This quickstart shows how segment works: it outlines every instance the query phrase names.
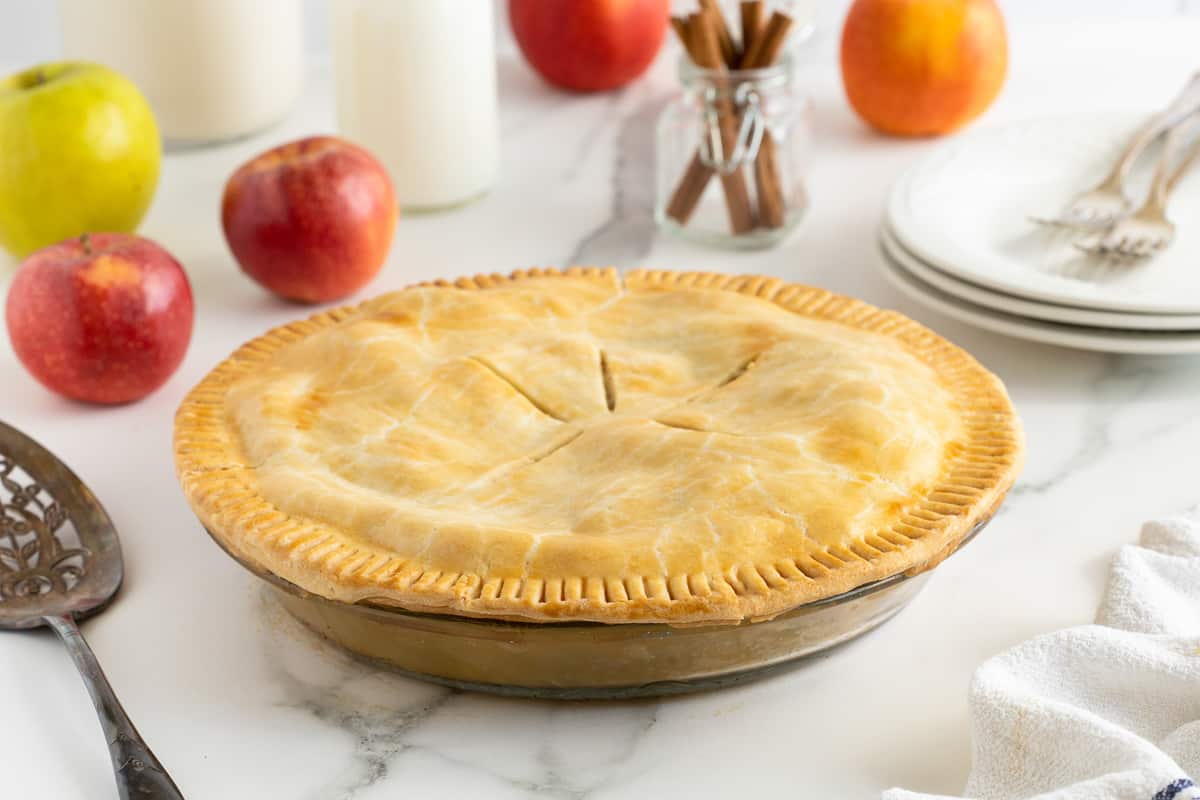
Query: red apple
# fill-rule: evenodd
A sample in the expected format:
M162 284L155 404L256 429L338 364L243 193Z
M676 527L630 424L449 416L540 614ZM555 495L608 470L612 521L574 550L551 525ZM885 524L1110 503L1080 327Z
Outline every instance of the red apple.
M32 253L21 265L12 282L6 305L7 326L14 350L29 372L49 389L67 397L92 403L115 404L138 400L162 385L175 371L187 350L193 325L193 301L190 286L182 267L168 252L150 240L122 233L97 233L65 241Z
M526 59L550 83L574 91L603 91L623 86L642 74L651 64L663 41L670 14L670 0L556 0L509 0L509 14L513 34Z
M365 285L377 274L388 254L399 212L392 184L382 165L368 151L337 137L317 136L285 144L261 154L238 169L226 183L222 204L222 222L227 242L244 272L263 286L286 299L312 303L340 299Z

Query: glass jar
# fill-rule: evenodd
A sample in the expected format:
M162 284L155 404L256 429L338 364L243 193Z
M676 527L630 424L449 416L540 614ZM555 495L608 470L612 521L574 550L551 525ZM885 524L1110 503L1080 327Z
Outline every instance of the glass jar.
M712 245L736 248L764 248L778 243L800 222L809 204L805 178L812 141L811 103L794 84L791 57L785 56L779 63L763 69L726 72L702 69L686 58L681 60L680 77L684 91L663 110L657 127L657 180L655 214L660 226L683 237Z
M168 148L178 149L236 139L261 131L288 115L302 86L302 22L300 0L90 0L58 0L64 55L70 59L99 62L122 73L132 80L148 98Z

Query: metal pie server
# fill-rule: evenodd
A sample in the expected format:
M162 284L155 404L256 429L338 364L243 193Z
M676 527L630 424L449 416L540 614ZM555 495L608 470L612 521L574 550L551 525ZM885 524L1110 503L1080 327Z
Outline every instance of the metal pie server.
M131 723L75 622L102 610L114 599L123 579L123 562L117 535L110 518L92 493L69 468L40 444L0 421L0 629L23 630L46 625L59 634L77 666L95 706L107 740L121 800L182 800L182 794Z

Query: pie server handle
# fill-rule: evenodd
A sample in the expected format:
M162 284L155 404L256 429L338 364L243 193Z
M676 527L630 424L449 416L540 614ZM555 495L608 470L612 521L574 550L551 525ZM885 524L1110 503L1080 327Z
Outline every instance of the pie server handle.
M70 616L48 616L43 619L60 637L66 646L83 679L100 719L108 743L120 800L183 800L183 796L154 754L147 745L127 715L104 674L94 654Z

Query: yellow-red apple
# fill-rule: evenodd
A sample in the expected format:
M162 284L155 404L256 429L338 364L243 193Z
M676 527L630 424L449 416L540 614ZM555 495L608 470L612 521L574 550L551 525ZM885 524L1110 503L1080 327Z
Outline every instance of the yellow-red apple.
M847 96L854 110L868 123L884 133L906 136L936 135L953 131L977 117L992 103L1003 85L1007 64L1007 43L1004 21L994 0L856 0L846 17L841 43L841 72Z
M193 325L193 298L187 277L178 261L153 241L122 233L99 233L79 237L36 251L23 262L14 277L6 303L7 328L16 354L31 374L50 390L76 400L105 404L124 403L142 398L163 384L174 372L186 353Z
M221 215L226 240L243 271L270 291L290 300L312 303L340 299L365 285L376 275L387 257L399 212L391 181L381 164L364 149L337 137L317 136L285 144L257 156L234 172L225 186Z

